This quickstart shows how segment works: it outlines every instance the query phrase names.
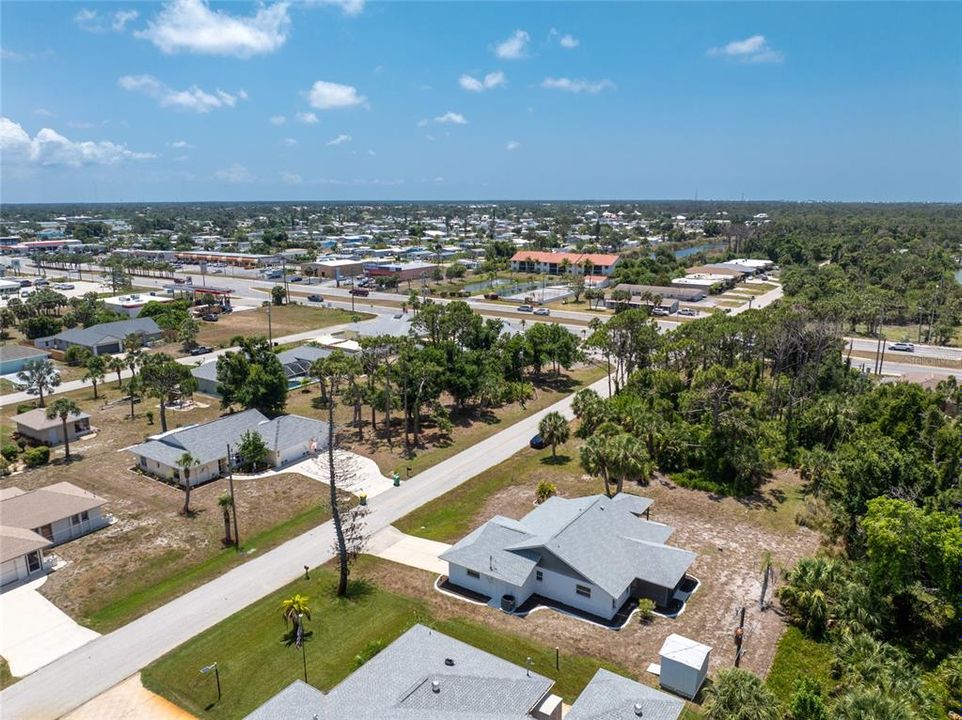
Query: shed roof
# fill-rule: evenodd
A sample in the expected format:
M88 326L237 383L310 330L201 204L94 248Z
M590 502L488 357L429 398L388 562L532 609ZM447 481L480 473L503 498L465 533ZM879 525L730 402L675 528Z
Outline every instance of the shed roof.
M659 652L661 658L671 660L695 669L700 669L711 651L711 647L677 634L671 634L665 640Z

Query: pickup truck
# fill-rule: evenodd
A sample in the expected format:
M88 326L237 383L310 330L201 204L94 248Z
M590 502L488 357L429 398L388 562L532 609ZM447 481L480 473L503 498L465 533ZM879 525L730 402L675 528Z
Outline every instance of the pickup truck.
M364 288L352 288L349 293L353 295L365 297L369 295L370 291Z

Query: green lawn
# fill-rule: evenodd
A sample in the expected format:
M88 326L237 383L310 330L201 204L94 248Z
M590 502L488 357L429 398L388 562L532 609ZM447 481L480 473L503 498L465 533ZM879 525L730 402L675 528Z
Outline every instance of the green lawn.
M167 576L163 580L146 585L135 574L128 578L128 582L119 585L115 598L107 603L99 605L99 609L80 620L82 624L101 633L106 633L123 625L153 609L224 573L233 566L241 563L250 557L243 550L256 548L259 554L328 520L330 515L326 508L318 506L310 509L249 539L242 538L241 553L231 548L224 549L204 561ZM170 556L162 556L160 562L175 562L179 555L173 552Z
M202 718L236 718L244 716L294 680L303 677L301 653L282 644L284 630L279 603L296 592L309 596L313 619L307 625L314 634L305 645L308 682L326 692L357 668L356 657L376 645L385 646L416 622L430 625L440 631L513 662L523 665L527 657L533 658L532 670L556 679L555 691L570 702L600 666L627 674L623 669L589 658L561 655L560 671L555 670L555 650L524 638L496 633L472 621L456 619L435 622L422 602L383 590L362 581L353 582L351 598L339 599L334 596L335 572L325 567L311 571L311 580L300 579L248 607L167 654L142 672L143 685ZM213 677L200 674L199 668L217 661L223 690L222 700L217 704ZM363 561L355 574L363 574Z
M826 695L834 688L835 683L831 676L832 650L828 643L820 643L808 638L796 627L790 626L780 639L772 665L766 681L769 688L774 694L783 708L787 705L793 694L797 681L805 677L815 680L821 685Z

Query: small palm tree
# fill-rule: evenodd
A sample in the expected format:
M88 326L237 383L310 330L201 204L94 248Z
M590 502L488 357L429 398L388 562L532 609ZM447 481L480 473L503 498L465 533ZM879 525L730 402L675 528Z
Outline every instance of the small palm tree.
M28 394L38 396L40 408L45 407L44 394L48 393L61 384L61 376L51 360L36 360L25 363L22 370L17 373L17 381Z
M122 381L121 374L124 369L126 369L126 364L124 360L117 356L111 356L106 363L106 370L117 374L117 385L118 389L121 388Z
M296 593L291 597L286 599L281 602L281 608L283 617L285 624L295 628L300 621L301 615L311 620L311 611L309 605L309 597Z
M65 449L65 460L70 460L70 455L69 436L67 428L67 420L70 415L79 416L81 411L77 404L72 400L68 398L57 398L46 411L46 418L51 419L60 418L62 426Z
M545 442L551 445L552 449L552 457L556 459L556 448L558 444L563 444L568 440L570 430L567 421L560 413L555 411L549 413L543 417L539 424L539 432Z
M218 499L218 506L222 509L224 522L225 534L224 542L226 546L234 543L232 538L230 510L233 506L233 499L231 495L227 494L223 494Z
M182 472L185 491L185 503L182 512L185 516L190 513L189 506L191 488L190 477L191 468L200 465L199 461L192 456L189 452L185 452L177 459L177 464Z
M94 399L98 399L98 384L104 380L106 371L106 362L102 356L94 355L86 362L86 373L83 379L92 383L94 394Z
M623 492L624 480L631 478L635 478L643 484L647 485L648 481L649 462L647 453L644 446L637 438L627 433L620 433L608 439L607 443L612 464L611 473L617 482L616 493Z

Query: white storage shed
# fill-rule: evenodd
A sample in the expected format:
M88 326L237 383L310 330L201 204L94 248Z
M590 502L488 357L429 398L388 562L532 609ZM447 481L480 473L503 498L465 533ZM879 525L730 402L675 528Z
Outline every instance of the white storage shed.
M660 674L660 684L662 688L690 699L695 697L707 677L711 647L677 634L672 634L667 637L660 650L661 665Z

